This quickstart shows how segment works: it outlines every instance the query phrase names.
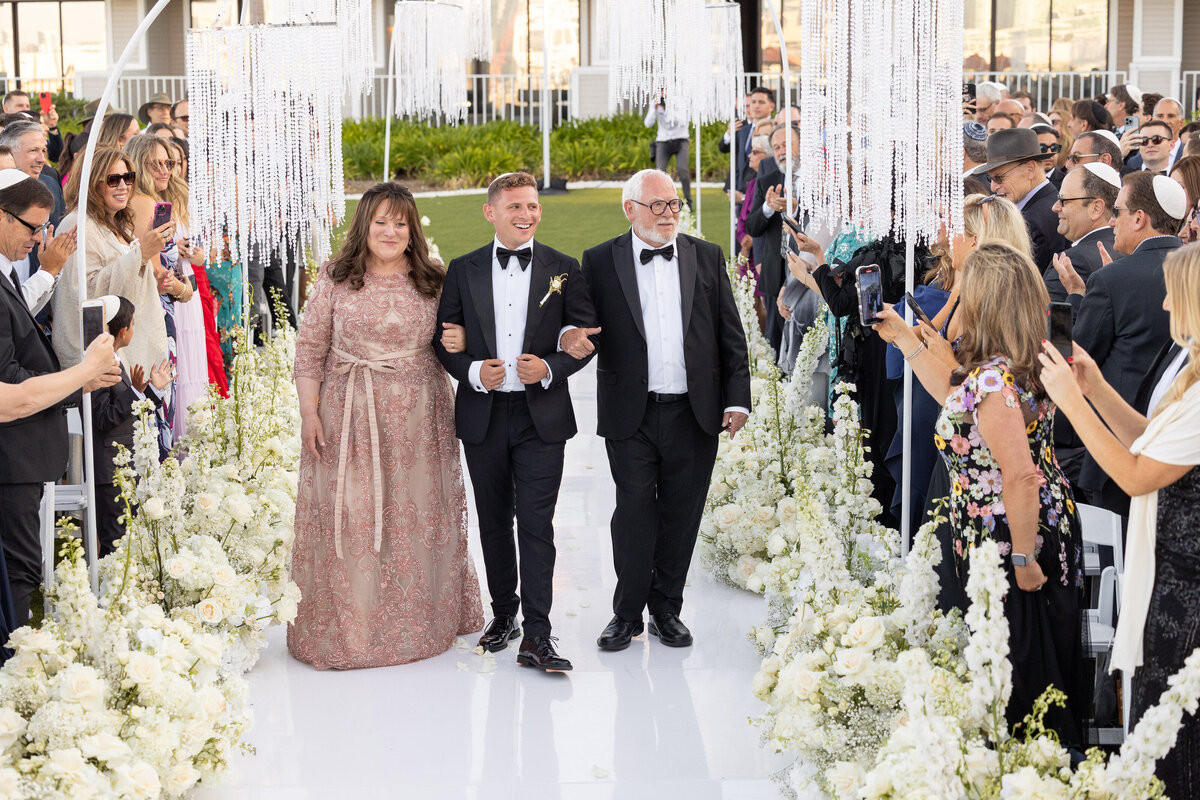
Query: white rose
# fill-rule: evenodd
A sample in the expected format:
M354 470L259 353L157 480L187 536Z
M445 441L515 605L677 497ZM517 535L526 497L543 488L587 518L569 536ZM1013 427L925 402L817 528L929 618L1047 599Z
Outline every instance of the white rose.
M219 603L211 598L205 598L197 607L197 613L202 621L209 624L218 624L225 618L225 614Z
M195 565L193 559L188 555L182 553L168 559L165 564L165 568L167 575L173 579L177 580L181 579L191 572Z
M223 656L224 648L220 637L209 634L196 634L192 640L192 649L195 655L205 662L211 665L219 665Z
M88 765L78 747L54 750L48 753L49 766L56 772L73 782L82 783L85 779Z
M730 504L719 507L713 511L713 517L719 529L727 529L733 526L740 520L742 513L741 508L736 505Z
M858 618L852 623L842 639L843 644L852 648L862 648L868 651L872 651L884 644L885 634L885 626L880 618L872 616Z
M431 219L426 215L422 215L420 219L421 224L423 227L427 227L431 225Z
M276 530L276 539L285 547L292 547L295 537L294 527L289 524L279 526Z
M790 685L791 690L799 700L807 700L817 691L821 677L821 673L809 670L798 670L791 676Z
M236 580L237 574L232 567L226 564L222 564L213 570L213 578L216 585L226 587L231 586Z
M1058 800L1068 797L1067 787L1057 780L1040 776L1035 768L1027 766L1014 773L1003 775L1002 780L1001 798L1027 800Z
M197 692L197 699L204 715L210 719L215 719L224 715L227 709L227 703L224 694L219 690L210 686L203 688Z
M965 764L968 777L975 783L981 783L984 778L991 775L998 769L999 763L996 751L986 747L978 746L972 746L967 749L965 756Z
M106 687L99 674L93 667L77 665L72 665L62 675L61 696L64 701L77 703L86 710L91 711L103 710L105 706L105 691Z
M80 749L85 757L105 762L113 765L122 763L132 756L132 750L124 740L110 731L102 731L96 734L85 737L80 741Z
M228 463L223 466L222 471L227 480L234 481L238 480L240 477L240 472L236 464Z
M755 509L754 516L754 521L760 524L765 524L775 519L775 509L768 506L759 506Z
M772 556L778 556L782 554L787 547L787 542L783 535L777 530L768 538L767 545L768 553Z
M765 651L769 651L774 644L776 637L776 631L769 625L756 626L754 630L755 639L758 645Z
M752 683L752 692L756 698L765 702L776 685L777 679L775 674L764 671L760 671L755 674Z
M756 574L749 576L746 582L746 589L754 593L762 593L764 586L764 582L760 576Z
M163 519L166 515L165 500L156 497L146 500L141 506L142 514L148 519L153 521Z
M830 768L826 770L825 777L835 796L840 797L857 798L859 789L865 776L864 770L858 765L850 762L838 761Z
M837 651L833 663L833 668L838 674L849 677L860 675L866 671L871 661L869 653L863 650L855 648L842 648Z
M271 437L263 443L264 449L276 456L283 456L283 447L282 443L278 437Z
M839 604L825 616L825 625L829 630L834 630L850 621L854 617L854 612L847 606Z
M158 658L143 652L135 652L130 654L129 660L125 667L127 676L140 686L147 686L155 684L162 677L162 668Z
M253 515L253 508L243 495L232 495L226 498L225 503L226 510L234 520L240 523L244 523L250 519Z
M1048 768L1057 769L1067 766L1070 762L1069 755L1063 748L1047 737L1039 737L1030 746L1037 761Z
M162 790L160 779L154 768L144 761L139 760L130 764L122 765L113 770L116 787L123 797L130 797L139 800L148 800L159 797Z
M15 741L23 735L26 729L26 721L22 715L10 708L0 708L0 752L7 750Z
M285 624L294 620L298 612L298 608L296 600L290 597L286 596L280 599L276 605L276 616L279 622Z
M179 796L194 786L200 777L200 773L189 763L180 763L166 776L165 787L166 793L171 796Z
M21 790L20 786L21 778L19 773L14 769L10 767L0 767L0 797L4 800L17 800L26 796Z
M201 407L191 411L191 419L190 426L194 428L201 429L205 428L211 423L211 414L207 408Z
M195 510L207 516L215 512L219 506L220 500L219 496L213 493L207 492L196 494L194 501L194 506Z
M784 497L777 505L775 513L777 518L781 525L788 525L795 521L797 513L797 506L794 497Z

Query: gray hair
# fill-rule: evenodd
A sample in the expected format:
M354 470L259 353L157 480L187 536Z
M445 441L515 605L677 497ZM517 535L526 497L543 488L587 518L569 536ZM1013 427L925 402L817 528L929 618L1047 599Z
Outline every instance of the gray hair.
M976 91L978 100L986 100L988 106L992 105L1002 100L1003 96L1002 92L1007 91L1006 85L993 81L985 81L977 84Z
M43 129L41 123L30 121L14 122L4 127L0 134L0 146L6 146L14 151L18 149L18 142L20 137L31 132L36 132L42 135Z
M638 200L643 194L645 180L652 175L659 175L673 185L673 182L668 174L660 170L649 168L635 173L625 184L622 191L622 202Z
M771 154L772 150L770 143L770 137L767 135L757 135L752 138L751 143L752 150L759 151L767 154Z

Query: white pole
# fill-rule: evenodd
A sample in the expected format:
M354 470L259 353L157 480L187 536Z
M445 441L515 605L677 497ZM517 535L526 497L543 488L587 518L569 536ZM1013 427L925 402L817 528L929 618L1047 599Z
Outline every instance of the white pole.
M770 8L772 21L775 27L779 41L782 75L782 92L785 109L788 105L790 81L790 67L788 59L787 47L781 24L781 19L776 0L766 0ZM784 178L788 214L793 212L793 176L787 173L793 161L792 156L794 134L789 131L785 146L785 157L787 164L781 166L780 171Z
M389 161L390 157L390 133L392 118L394 112L395 92L395 32L393 23L392 37L389 44L387 75L385 79L385 137L382 181L387 183L391 174Z
M94 156L103 119L124 68L151 25L171 0L158 0L139 24L112 70L100 99L85 150L81 171L81 178L77 208L77 249L75 253L78 295L81 306L79 310L82 352L82 302L88 298L86 276L88 188ZM98 593L98 540L96 527L94 467L92 443L93 437L90 394L84 394L81 411L84 434L83 451L85 468L84 481L87 503L85 514L84 544L89 563L89 574L92 590Z
M906 362L904 366L903 390L901 512L902 516L900 522L902 541L902 555L907 555L911 545L912 535L911 525L910 494L912 480L911 467L912 411L913 376L911 365ZM906 270L905 281L906 291L910 293L914 292L915 276L914 278L915 245L912 236L908 234L905 238L906 258ZM913 314L907 303L903 303L905 320L910 326L914 324Z
M695 199L696 229L700 238L703 238L701 219L702 202L701 197L702 193L701 188L701 142L702 126L698 121L696 124L696 138L695 179L694 183L695 189Z
M542 0L542 11L543 33L542 43L543 55L542 117L543 174L544 178L543 189L549 191L551 178L550 171L550 133L551 119L549 115L550 49L549 22L549 0Z
M742 88L742 81L735 78L733 82L732 113L729 132L730 139L729 146L730 163L728 192L730 216L729 224L730 238L729 256L736 259L739 249L739 244L736 239L737 217L735 194L736 188L736 157L737 153L736 134L734 130L734 124L738 118L739 88ZM752 262L749 266L749 273L753 274L754 265ZM752 203L753 198L749 198Z

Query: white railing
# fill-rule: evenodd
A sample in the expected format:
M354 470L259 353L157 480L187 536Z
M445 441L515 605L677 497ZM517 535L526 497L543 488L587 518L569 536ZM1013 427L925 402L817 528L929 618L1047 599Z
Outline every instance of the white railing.
M1183 71L1181 78L1181 93L1178 99L1183 103L1186 114L1191 115L1200 111L1200 70Z
M526 75L504 74L469 74L468 79L466 124L480 124L496 120L511 120L524 124L541 124L541 114L543 77L539 74ZM387 75L379 72L374 79L371 93L355 102L356 98L348 98L342 106L346 117L381 117L385 114ZM565 121L569 118L569 72L551 76L549 103L553 125Z
M1006 84L1011 92L1024 90L1031 94L1035 109L1046 113L1058 98L1063 97L1075 100L1095 98L1105 93L1110 86L1127 82L1127 71L1089 72L1042 71L964 71L963 80L975 82L996 81Z

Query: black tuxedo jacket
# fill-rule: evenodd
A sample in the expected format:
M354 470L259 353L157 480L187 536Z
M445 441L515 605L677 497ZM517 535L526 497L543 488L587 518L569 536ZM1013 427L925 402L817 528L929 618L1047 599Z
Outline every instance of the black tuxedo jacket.
M91 392L91 410L93 421L93 458L97 484L114 484L114 467L113 460L117 454L117 444L124 445L131 453L134 448L134 421L133 404L140 400L132 387L129 374L122 363L121 370L121 382ZM148 385L144 396L157 406L161 406L161 400Z
M1162 264L1168 254L1183 244L1176 236L1162 236L1144 241L1132 254L1116 260L1091 275L1075 324L1073 339L1097 361L1106 380L1125 401L1134 405L1138 390L1160 351L1170 341L1169 315L1162 307L1166 292ZM1089 456L1084 462L1080 483L1092 491L1100 490L1109 478Z
M68 463L68 437L65 408L78 403L80 393L76 392L56 405L30 416L0 425L0 484L21 484L50 482L61 478ZM50 343L41 331L24 302L5 275L0 275L0 382L19 383L31 377L60 371L59 363Z
M552 381L546 389L539 383L524 386L528 404L539 437L546 442L564 442L578 432L566 380L588 361L577 360L557 349L560 329L565 326L595 327L595 312L576 260L535 240L530 267L532 271L525 332L522 351L541 357L551 369ZM469 383L471 363L496 357L496 325L492 284L493 242L449 262L439 307L433 348L444 367L458 382L455 411L457 434L464 443L481 443L487 434L494 392L476 392ZM443 321L465 326L468 344L465 352L451 354L442 345ZM561 293L551 294L544 306L538 307L553 276L567 274Z
M1021 211L1033 244L1034 254L1034 261L1039 270L1044 273L1051 265L1053 255L1064 251L1069 247L1069 243L1057 230L1059 219L1053 208L1058 199L1058 193L1051 184L1046 184L1036 191Z
M1103 243L1107 251L1115 259L1121 257L1114 249L1114 230L1107 226L1090 233L1081 239L1078 245L1068 247L1062 254L1069 258L1076 272L1086 282L1093 273L1102 267L1097 243ZM1067 302L1068 294L1052 264L1044 270L1043 277L1052 301Z
M721 247L680 233L675 241L680 277L684 354L689 403L701 429L714 436L720 433L724 409L733 405L750 409L750 380L746 340L729 281ZM648 400L649 367L646 342L631 231L584 251L582 265L602 331L598 336L597 404L598 436L619 441L633 435L642 423Z
M783 172L777 170L765 175L760 175L756 182L754 199L747 201L754 203L746 219L746 231L753 237L762 237L764 243L761 265L760 286L765 296L768 309L773 306L786 280L788 271L781 252L783 226L781 213L777 212L768 217L762 212L768 190L772 187L781 189L784 184Z

